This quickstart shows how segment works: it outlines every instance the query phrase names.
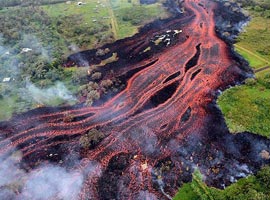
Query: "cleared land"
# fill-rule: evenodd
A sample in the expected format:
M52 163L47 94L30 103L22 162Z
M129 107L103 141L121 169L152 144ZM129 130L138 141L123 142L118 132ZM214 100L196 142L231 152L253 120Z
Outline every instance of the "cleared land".
M235 45L236 51L240 53L245 59L249 61L250 65L254 69L255 75L255 80L247 80L245 85L235 87L227 90L219 97L218 102L229 128L232 133L247 131L262 135L270 138L270 84L269 86L270 69L266 66L270 66L270 18L266 18L259 16L259 13L253 11L252 14L253 18L243 33L239 36L238 40L239 42Z
M225 116L226 122L228 126L232 132L240 132L247 131L258 134L268 137L270 136L270 115L269 117L270 109L270 89L258 81L253 84L247 84L242 86L238 86L225 91L221 96L218 101L219 105L221 105L221 109ZM265 81L262 78L261 81Z
M250 64L254 69L258 69L268 65L269 63L269 61L261 57L261 55L256 54L256 53L249 50L243 47L238 44L235 44L235 48L237 52L243 56Z
M148 22L158 18L163 18L168 17L168 13L161 3L157 3L150 5L140 5L139 1L135 0L132 1L122 0L117 1L113 0L89 0L85 1L85 5L79 6L74 2L70 4L62 3L51 5L42 6L43 8L50 17L56 21L60 18L72 17L72 19L77 18L81 19L75 24L82 29L92 29L90 28L98 29L102 26L109 27L90 35L91 42L85 48L89 48L97 46L96 41L100 41L100 37L108 37L112 38L111 42L117 39L121 39L126 37L131 36L137 32L139 27L143 25ZM127 14L133 14L132 20L126 17ZM133 20L140 21L136 24L133 23ZM84 34L83 32L80 34Z
M260 17L258 12L252 11L252 13L251 11L252 17L251 21L245 29L243 33L239 36L238 41L236 45L236 50L244 56L250 63L251 67L255 68L262 67L270 63L270 46L269 42L270 36L270 18L266 18L261 16Z

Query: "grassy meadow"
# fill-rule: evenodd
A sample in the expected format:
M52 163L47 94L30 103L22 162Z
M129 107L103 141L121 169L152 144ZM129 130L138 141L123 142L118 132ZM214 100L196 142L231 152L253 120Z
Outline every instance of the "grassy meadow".
M113 40L120 39L130 36L134 35L138 30L138 28L146 23L155 19L169 17L167 12L161 3L157 3L149 5L141 5L138 0L87 0L84 1L85 5L79 6L74 2L69 4L65 3L61 3L52 5L46 5L42 7L50 17L56 21L60 18L69 18L70 16L80 18L78 22L80 29L90 29L92 28L99 29L99 26L105 26L109 28L101 32L90 35L93 42L94 40L98 41L99 34L111 35ZM94 44L89 44L88 48L92 46ZM132 15L132 17L128 18L127 15ZM137 24L132 22L137 21Z
M218 104L225 118L227 126L232 133L236 133L246 131L262 135L269 138L270 136L270 68L257 72L255 71L268 66L270 66L270 18L261 17L257 11L250 10L252 18L249 24L244 29L237 40L238 41L235 45L236 51L246 59L254 70L255 76L253 80L247 79L245 85L234 87L225 91L218 99Z

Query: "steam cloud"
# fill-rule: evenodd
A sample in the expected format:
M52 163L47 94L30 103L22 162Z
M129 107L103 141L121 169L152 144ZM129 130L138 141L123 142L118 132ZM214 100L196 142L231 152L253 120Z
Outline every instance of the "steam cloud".
M68 170L63 167L51 164L42 164L35 169L28 172L23 169L19 166L22 159L22 153L13 148L11 156L0 155L0 199L8 200L13 199L24 200L33 199L37 200L58 199L68 200L77 198L82 188L84 177L94 176L93 172L99 165L91 162L90 163L85 171L78 172L74 170ZM21 68L18 66L20 62L18 54L28 53L21 50L24 48L37 54L39 54L49 62L51 62L50 58L51 56L50 47L44 47L41 41L33 35L25 34L22 39L18 44L16 48L9 46L3 44L3 38L0 33L0 59L9 59L9 61L4 64L0 65L1 74L0 75L0 81L1 83L4 77L15 77L21 73ZM32 100L37 103L46 104L50 105L51 101L62 101L67 102L76 101L76 99L66 87L63 83L59 81L49 88L41 89L27 79L24 84L20 84L20 88L13 88L15 84L9 83L6 84L11 90L14 89L18 91L17 95L23 100L27 102ZM72 161L79 163L78 158L73 158ZM2 94L4 99L7 94ZM6 141L6 143L11 143L11 141ZM0 133L0 139L2 139Z
M81 189L83 182L83 174L75 171L67 171L66 169L59 166L50 165L42 166L34 170L29 173L19 168L18 164L21 158L21 153L15 150L12 155L8 157L0 156L0 199L18 199L22 200L33 199L42 200L54 198L66 200L75 199L78 195Z
M21 40L17 42L16 48L3 43L4 40L2 35L0 33L0 61L2 62L0 65L0 86L7 91L1 94L4 99L8 98L12 95L16 94L20 101L13 103L17 105L10 105L19 108L15 111L22 112L34 107L33 106L37 103L39 104L50 105L58 105L65 102L72 103L76 102L77 99L73 96L71 92L66 88L65 84L59 81L54 83L54 85L48 88L44 89L39 88L33 83L26 79L20 83L13 84L12 82L16 81L21 78L23 68L19 66L24 62L20 60L20 55L23 54L29 55L26 53L31 50L35 54L41 55L43 59L48 60L46 61L51 62L52 58L51 57L52 52L50 46L44 46L40 40L34 35L30 34L24 34ZM3 88L1 83L5 78L9 78L10 82L3 84Z
M56 82L55 85L49 88L43 89L41 89L35 86L35 85L28 81L26 85L27 90L30 95L36 102L44 104L49 104L50 102L50 101L58 99L66 101L75 101L76 99L71 93L65 86L62 82Z
M83 176L74 172L68 172L63 168L51 165L42 168L30 174L26 183L23 189L22 195L22 199L35 199L44 200L56 197L60 199L67 200L76 198L82 186L83 180Z
M149 192L150 191L140 191L137 199L139 199L137 200L141 199L156 200L157 198L154 194Z

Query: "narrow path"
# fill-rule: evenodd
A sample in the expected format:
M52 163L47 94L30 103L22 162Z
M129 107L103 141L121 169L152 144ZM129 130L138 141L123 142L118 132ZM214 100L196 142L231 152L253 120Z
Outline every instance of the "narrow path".
M268 65L270 62L269 61L265 59L260 56L259 56L251 51L243 47L236 44L234 44L234 46L247 52L254 56L260 60L267 63Z
M267 60L258 55L247 49L239 45L235 44L234 46L244 51L245 51L254 56L258 59L268 64L270 64L270 62ZM254 73L257 73L265 70L270 68L270 66L265 66L263 67L262 67L258 69L254 69Z
M254 73L257 73L265 70L270 68L270 66L264 66L266 67L262 67L258 69L254 70Z
M112 8L110 1L111 0L106 0L106 2L108 9L111 21L112 30L114 37L115 41L116 40L118 39L117 32L118 28L118 24L113 11Z

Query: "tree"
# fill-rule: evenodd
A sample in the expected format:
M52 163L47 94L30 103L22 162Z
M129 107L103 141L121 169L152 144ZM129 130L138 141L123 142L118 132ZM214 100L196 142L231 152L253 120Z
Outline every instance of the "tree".
M269 192L270 188L270 166L266 166L264 167L258 172L256 176L260 184L268 190L268 194L270 191Z
M102 141L105 136L102 132L94 128L90 130L89 130L87 134L82 135L79 141L80 145L83 149L87 149L92 148L94 147Z
M79 85L86 84L88 81L88 75L87 68L78 68L78 69L74 71L71 78L73 83L75 83Z
M96 90L92 90L87 94L86 103L85 104L89 106L91 106L93 104L94 100L98 100L100 97L100 93Z
M96 72L92 74L91 78L94 80L99 80L101 78L102 74L100 72Z

